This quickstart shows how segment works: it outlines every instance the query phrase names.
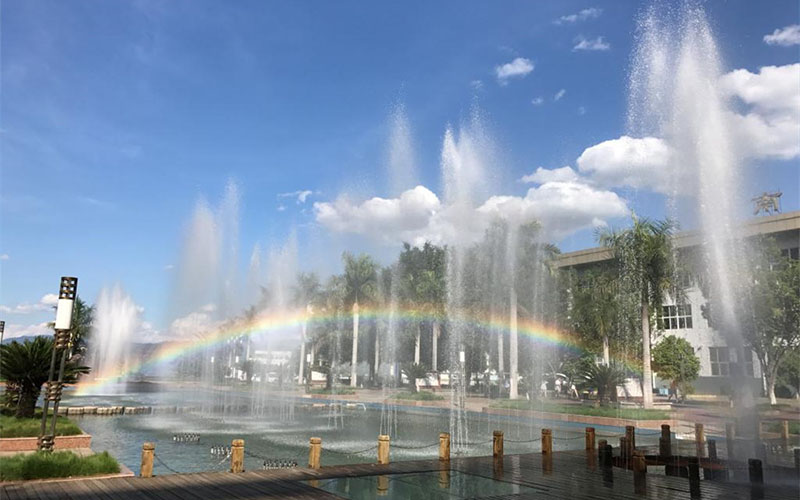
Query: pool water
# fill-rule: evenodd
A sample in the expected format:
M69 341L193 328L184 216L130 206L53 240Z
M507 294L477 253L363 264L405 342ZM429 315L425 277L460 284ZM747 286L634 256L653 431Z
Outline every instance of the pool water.
M438 500L489 497L504 495L524 495L529 498L538 491L532 488L457 471L444 470L435 472L416 473L337 478L306 481L309 485L344 498L355 500L380 498L404 500L424 498Z
M311 408L307 399L274 395L272 400L259 400L259 412L248 411L253 398L250 394L227 392L224 396L225 411L197 410L181 413L158 413L149 415L95 416L71 416L80 427L93 436L92 447L95 451L108 451L135 473L139 472L142 443L153 442L156 446L155 474L227 470L229 462L225 455L211 454L211 447L230 446L233 439L245 439L245 470L261 469L265 461L295 462L300 466L307 465L309 437L322 437L322 466L376 462L377 435L386 433L391 436L391 461L434 458L438 456L438 433L449 431L449 413L441 409L407 408L394 410L390 426L386 424L389 410L362 406L344 409L334 420L328 407ZM541 421L477 413L469 416L467 441L471 443L462 450L464 455L491 455L492 430L499 429L505 432L505 453L510 454L538 451ZM111 405L150 406L181 405L197 408L210 397L198 388L151 393L129 393L122 395L90 396L65 395L65 404L72 406ZM554 449L575 449L583 446L583 428L554 429ZM171 436L186 433L199 434L199 442L174 442Z

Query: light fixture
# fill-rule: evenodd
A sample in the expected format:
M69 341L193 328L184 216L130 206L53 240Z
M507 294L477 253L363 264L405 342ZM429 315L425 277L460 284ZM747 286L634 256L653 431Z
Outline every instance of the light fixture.
M61 277L54 329L54 336L49 374L44 396L41 427L38 442L39 449L43 451L52 451L54 446L55 432L59 404L61 399L63 387L63 378L68 348L71 341L72 320L75 301L77 294L77 277ZM53 415L50 432L46 434L49 405L53 401ZM58 378L54 380L56 360L60 350L61 357Z

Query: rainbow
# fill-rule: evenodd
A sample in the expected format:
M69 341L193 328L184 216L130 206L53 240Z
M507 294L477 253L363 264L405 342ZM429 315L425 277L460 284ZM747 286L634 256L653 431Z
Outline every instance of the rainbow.
M115 372L98 374L94 380L79 382L75 394L82 395L91 394L114 381L142 370L169 363L184 356L189 355L243 336L250 336L291 329L300 329L304 324L309 327L341 318L341 313L332 315L318 314L292 311L288 313L266 315L255 318L249 321L240 321L223 326L206 333L202 338L165 343L145 359L131 363ZM584 350L573 334L539 322L521 319L517 325L518 334L541 344L563 347L580 353ZM444 316L427 312L423 309L390 309L362 308L359 312L360 319L372 320L419 321L443 320ZM509 334L512 329L508 322L496 319L487 319L485 314L464 313L448 316L466 327L483 329L497 335ZM633 364L622 362L630 369Z

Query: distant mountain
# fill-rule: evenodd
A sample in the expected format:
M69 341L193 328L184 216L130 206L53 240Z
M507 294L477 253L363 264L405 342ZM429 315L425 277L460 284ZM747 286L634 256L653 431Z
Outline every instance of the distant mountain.
M27 341L31 341L40 336L45 336L49 337L52 335L25 335L20 337L8 338L4 338L2 344L8 344L12 342L16 342L23 343Z

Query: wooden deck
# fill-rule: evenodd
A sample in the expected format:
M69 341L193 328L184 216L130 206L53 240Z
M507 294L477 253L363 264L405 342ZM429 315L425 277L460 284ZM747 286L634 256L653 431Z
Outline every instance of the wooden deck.
M448 466L436 460L405 461L387 465L367 464L325 467L318 470L302 468L266 471L254 471L237 474L223 472L165 475L147 479L136 478L85 479L0 483L0 498L5 499L147 500L206 499L252 499L267 498L323 500L341 498L311 486L306 480L419 472L458 471L534 488L536 493L491 498L565 498L573 500L611 498L616 499L690 499L688 479L653 473L647 475L646 495L635 495L632 472L621 468L604 469L595 465L594 455L587 456L584 452L556 452L548 462L541 454L508 455L501 462L488 457L467 457L453 459ZM752 492L748 483L701 481L701 498L726 499L751 498ZM800 499L797 481L790 480L781 485L765 485L761 498L757 494L752 498L777 499ZM747 472L739 472L740 477L746 477Z

